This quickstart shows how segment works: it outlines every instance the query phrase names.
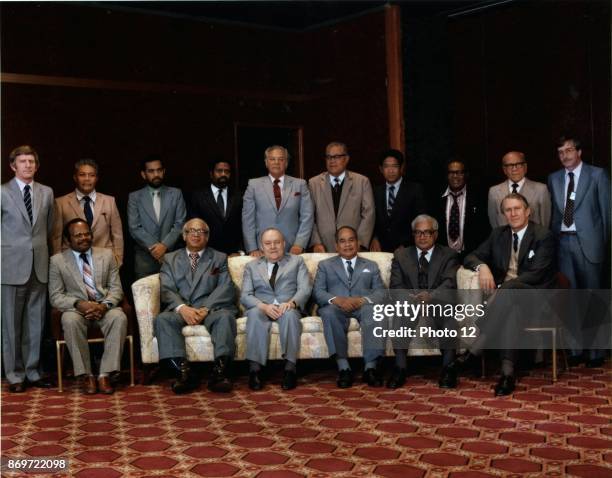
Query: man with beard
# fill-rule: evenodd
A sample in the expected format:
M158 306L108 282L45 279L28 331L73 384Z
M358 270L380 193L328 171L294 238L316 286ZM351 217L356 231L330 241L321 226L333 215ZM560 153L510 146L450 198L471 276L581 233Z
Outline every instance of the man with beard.
M138 279L159 272L165 253L173 250L181 234L181 230L186 214L185 205L181 190L163 185L165 170L161 158L151 155L142 160L141 175L147 185L140 190L130 193L127 207L129 232L134 241L134 258L135 278Z

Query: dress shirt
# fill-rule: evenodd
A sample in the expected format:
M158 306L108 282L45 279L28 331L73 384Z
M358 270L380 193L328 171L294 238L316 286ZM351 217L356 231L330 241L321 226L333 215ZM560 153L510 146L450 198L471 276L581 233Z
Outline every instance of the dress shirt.
M215 202L216 202L218 196L218 192L221 191L222 196L224 204L224 208L226 215L227 213L227 209L228 201L227 197L228 191L228 187L226 187L222 189L212 184L211 183L211 188ZM282 182L278 184L281 186L281 191L282 191Z
M280 189L281 195L281 201L283 196L283 192L285 176L284 174L283 176L279 178L278 177L279 181L278 185ZM274 181L278 178L274 178L272 175L269 175L270 181L271 179L272 186L274 185Z
M518 237L517 254L519 250L520 252L520 246L525 233L528 226L528 224L521 229L521 230L514 232L516 231L512 231L511 230L512 234L516 233Z
M185 247L185 252L187 256L188 262L191 266L191 259L190 255L192 251L189 251L189 249ZM194 251L192 252L196 252L199 255L198 266L201 259L202 255L205 250L206 249L203 249L199 251ZM184 303L179 305L173 310L178 313L181 307L185 305Z
M563 199L564 203L564 212L567 199L567 192L569 184L569 172L574 172L574 195L577 190L580 175L582 166L582 160L579 165L572 171L565 170L564 195ZM576 232L575 217L575 210L574 212L574 221L569 227L564 224L563 219L561 222L561 232L571 231ZM575 198L574 201L575 204Z
M80 191L77 188L75 191L77 199L78 200L80 204L82 209L84 210L85 202L83 199L85 196L89 196L90 200L91 199L90 203L90 207L92 212L92 219L95 219L94 209L95 205L96 197L96 191L94 190L90 193L89 194L85 194Z
M526 177L522 177L524 178L517 182L516 183L518 185L517 189L517 193L520 193L525 182ZM512 185L515 184L515 182L511 180L509 180L507 181L508 187L508 192L510 193L514 192L513 191Z
M92 250L91 248L83 253L87 256L87 257L92 276L96 289L96 293L99 301L101 296L98 288L98 284L95 281L95 274L93 258L92 254ZM75 258L75 259L82 278L83 274L83 263L80 257L82 253L73 249L71 249ZM101 303L108 304L109 309L113 304L109 302L101 301Z
M280 265L279 263L281 259L282 261L282 256L277 262L273 262L267 261L267 267L268 279L272 278L271 277L273 268L275 264L279 264L279 268L280 270ZM280 304L275 297L273 304L274 305L278 305ZM278 276L278 270L277 272L277 278Z
M397 197L400 186L403 178L401 177L394 183L386 183L386 200L385 204L388 205L389 203L389 190L390 186L395 186L394 191L394 196L397 201Z
M342 184L344 180L346 175L346 171L345 171L340 174L341 175L335 176L328 174L330 184L333 188L336 184L335 179L338 178L339 180L339 185L341 185Z
M34 191L33 184L34 186L34 181L29 182L31 183L26 183L15 177L15 179L18 185L21 192L22 196L24 195L24 189L26 185L30 185L30 196L32 203L32 210L34 210Z
M434 248L435 248L435 245L428 250L425 256L426 259L428 263L430 263ZM416 249L417 251L417 264L421 257L421 253L423 250L417 247Z
M456 192L451 192L455 195L460 194L457 199L460 215L460 226L459 235L456 241L452 241L448 235L448 225L452 206L454 201L449 187L448 187L442 196L447 198L445 217L447 228L447 234L448 246L458 252L462 251L464 248L463 240L464 230L467 188L465 185L462 190Z

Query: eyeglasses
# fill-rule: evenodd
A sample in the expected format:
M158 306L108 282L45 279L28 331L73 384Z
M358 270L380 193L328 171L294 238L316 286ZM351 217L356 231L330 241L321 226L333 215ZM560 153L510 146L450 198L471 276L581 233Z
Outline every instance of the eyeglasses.
M84 233L71 234L71 237L78 239L86 238L87 237L91 237L91 232L82 232Z
M415 237L422 237L420 236L427 238L432 237L436 231L432 230L415 230L414 229L413 234Z
M187 234L195 236L198 235L207 235L209 234L209 230L201 229L188 229L186 232Z
M503 164L503 168L506 169L517 169L522 167L527 163L524 161L522 162Z
M347 156L346 152L345 154L327 155L325 157L327 161L332 161L339 160Z

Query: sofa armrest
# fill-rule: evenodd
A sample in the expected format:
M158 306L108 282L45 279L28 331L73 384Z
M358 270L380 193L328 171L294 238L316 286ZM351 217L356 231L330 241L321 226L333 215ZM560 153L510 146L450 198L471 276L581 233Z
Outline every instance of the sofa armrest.
M157 363L159 359L157 344L154 335L154 320L160 311L160 285L159 274L155 274L140 279L132 284L132 289L137 320L140 334L141 354L143 363Z
M470 269L461 266L457 271L457 289L462 290L476 290L480 289L478 278L478 273Z

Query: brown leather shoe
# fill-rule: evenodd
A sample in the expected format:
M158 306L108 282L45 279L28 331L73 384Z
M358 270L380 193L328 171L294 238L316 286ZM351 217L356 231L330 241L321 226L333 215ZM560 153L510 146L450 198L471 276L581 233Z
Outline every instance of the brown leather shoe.
M97 393L97 385L95 377L92 375L87 375L82 378L82 380L83 392L88 395L92 395Z
M98 388L100 392L101 393L109 395L114 393L114 389L110 382L110 378L107 374L107 376L103 376L98 378Z

